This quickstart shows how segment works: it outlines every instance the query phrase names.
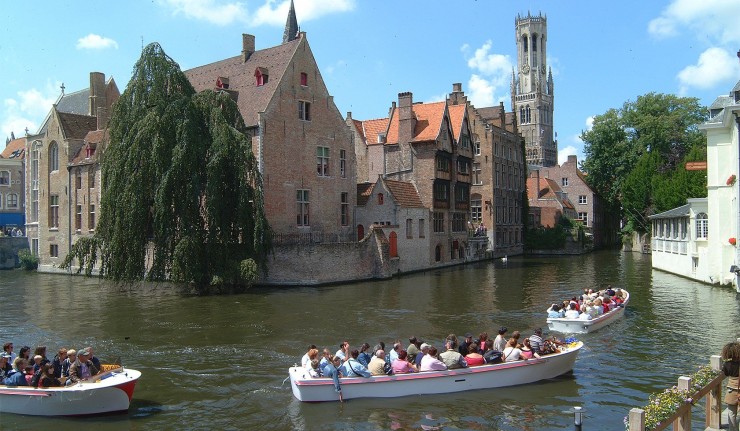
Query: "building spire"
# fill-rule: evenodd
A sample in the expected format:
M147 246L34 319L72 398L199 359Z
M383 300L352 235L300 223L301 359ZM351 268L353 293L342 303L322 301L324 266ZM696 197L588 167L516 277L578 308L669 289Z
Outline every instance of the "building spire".
M283 43L286 43L296 39L298 35L299 28L298 27L293 0L290 1L290 7L287 19L283 36Z

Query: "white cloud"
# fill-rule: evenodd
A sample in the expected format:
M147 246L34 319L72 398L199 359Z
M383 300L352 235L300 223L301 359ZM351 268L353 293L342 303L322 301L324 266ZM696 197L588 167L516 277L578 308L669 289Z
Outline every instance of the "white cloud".
M473 72L468 82L468 95L472 104L479 107L490 106L501 100L508 98L510 78L512 64L509 56L489 52L492 48L492 43L489 39L481 47L476 49L471 56L470 47L467 43L460 48L467 59L467 65Z
M76 45L77 49L102 49L113 48L118 49L118 44L115 40L91 33L86 36L79 39L78 40Z
M588 131L592 130L594 122L595 116L589 116L586 120L585 125L586 123L586 130ZM580 136L578 139L580 140Z
M648 25L648 32L659 39L678 35L682 27L688 28L701 38L707 38L715 44L735 44L740 43L740 27L737 23L740 15L740 3L736 0L673 0L671 4L662 11L660 16L652 20Z
M172 8L174 14L182 14L191 19L201 20L221 26L229 25L235 22L246 23L250 25L263 25L284 26L291 1L267 0L252 13L247 9L246 2L217 0L159 0L164 4ZM356 0L304 0L295 4L297 18L299 23L306 22L331 13L344 12L354 9Z
M35 133L58 96L60 91L58 82L53 83L49 82L43 92L35 88L17 92L17 97L5 99L0 114L0 137L9 137L12 131L16 137L20 137L24 135L26 127L30 133Z
M572 146L568 146L558 150L558 164L561 165L565 162L566 162L569 155L578 155L578 151L576 147Z
M714 47L708 49L701 54L698 59L697 64L687 66L677 74L677 78L680 83L680 94L683 95L687 94L689 89L693 87L703 89L710 89L725 81L729 81L740 73L740 67L734 55L721 48Z
M444 101L447 99L448 95L447 93L443 93L436 95L432 95L427 98L424 103L432 103Z

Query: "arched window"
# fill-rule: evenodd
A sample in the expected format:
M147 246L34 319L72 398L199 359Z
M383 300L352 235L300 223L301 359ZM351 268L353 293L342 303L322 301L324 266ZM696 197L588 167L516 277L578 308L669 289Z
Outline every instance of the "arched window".
M523 50L526 54L528 51L528 39L527 35L522 35L522 40Z
M702 212L702 213L697 214L696 219L696 239L702 239L706 240L708 237L708 218L707 214Z
M365 235L364 232L364 226L360 224L357 227L357 240L359 241L363 239Z
M59 168L59 161L58 146L56 142L52 142L49 147L49 172L57 171Z
M389 251L390 257L398 257L397 242L397 236L396 232L391 232L389 236Z
M531 110L529 106L527 106L526 109L526 123L530 123L531 121Z

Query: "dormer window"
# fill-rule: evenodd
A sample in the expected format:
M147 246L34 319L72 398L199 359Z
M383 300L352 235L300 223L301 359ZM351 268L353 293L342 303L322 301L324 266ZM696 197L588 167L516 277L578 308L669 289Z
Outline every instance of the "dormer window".
M229 87L229 78L225 77L218 77L216 83L216 88L221 89L228 89Z
M300 75L300 85L303 86L307 86L307 74L303 72Z
M86 147L85 152L87 160L88 159L92 157L95 153L96 148L95 147L95 146L88 144Z
M267 69L262 67L258 67L255 71L256 85L258 86L262 86L268 83L269 77L268 71Z

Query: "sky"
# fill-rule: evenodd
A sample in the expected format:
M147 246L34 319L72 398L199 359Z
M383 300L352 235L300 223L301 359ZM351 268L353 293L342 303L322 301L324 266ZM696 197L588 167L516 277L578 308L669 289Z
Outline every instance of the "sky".
M574 153L583 161L583 143L578 136L590 127L593 118L651 91L697 98L707 107L720 95L726 95L740 79L740 0L624 0L612 3L587 0L514 1L508 0L294 0L299 26L305 32L325 82L340 112L361 120L385 117L400 92L412 92L414 102L442 101L458 82L477 108L503 103L511 111L510 80L516 62L515 17L529 13L548 17L547 61L554 78L554 125L558 141L560 163ZM241 54L241 33L255 34L257 50L281 44L290 0L137 0L106 2L71 0L10 1L3 2L0 18L5 24L0 29L0 137L36 132L64 86L67 93L89 88L89 72L102 72L124 91L143 46L156 41L184 70Z

